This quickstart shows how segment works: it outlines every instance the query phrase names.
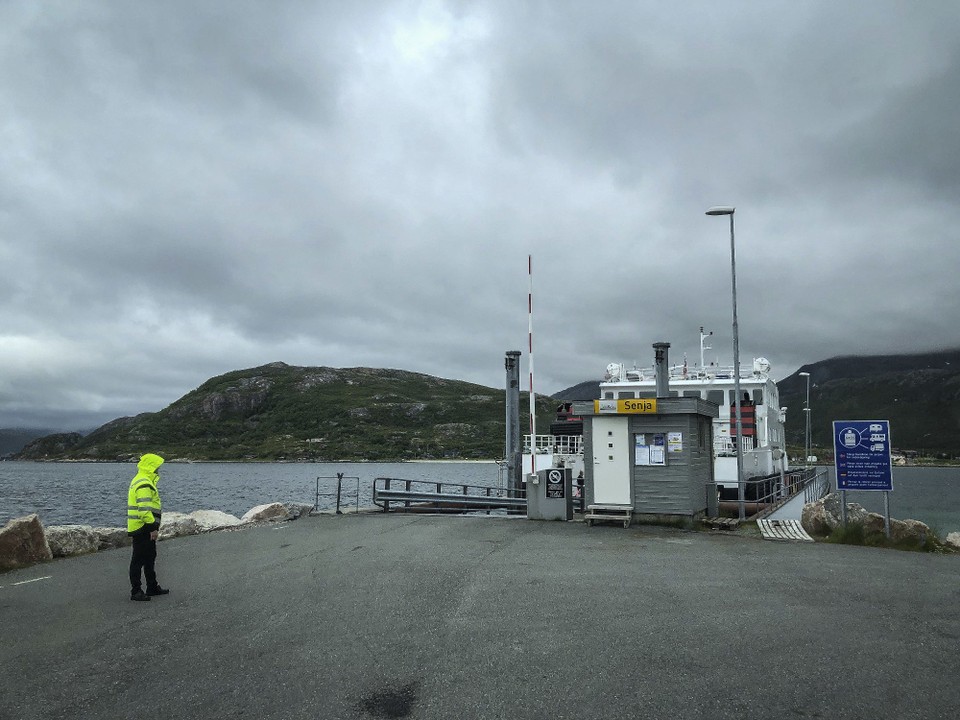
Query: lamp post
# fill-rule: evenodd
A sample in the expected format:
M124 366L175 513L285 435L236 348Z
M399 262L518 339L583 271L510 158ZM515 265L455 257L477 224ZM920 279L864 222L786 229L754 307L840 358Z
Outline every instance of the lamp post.
M805 424L805 442L804 449L805 453L804 460L804 465L805 469L809 470L810 446L810 431L811 427L809 398L810 386L810 372L800 372L799 376L806 378L806 399L804 408Z
M738 493L738 511L740 520L745 519L743 468L742 453L742 426L740 380L739 344L737 306L735 251L734 220L735 207L729 206L715 206L707 209L706 214L712 216L728 215L730 219L730 240L732 288L733 324L734 379L736 432L737 440L736 452Z

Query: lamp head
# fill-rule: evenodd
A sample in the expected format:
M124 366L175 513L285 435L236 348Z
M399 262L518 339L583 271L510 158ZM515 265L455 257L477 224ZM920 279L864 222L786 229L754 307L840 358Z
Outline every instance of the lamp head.
M735 211L735 207L729 206L716 206L709 208L706 212L707 215L715 216L722 215L733 215Z

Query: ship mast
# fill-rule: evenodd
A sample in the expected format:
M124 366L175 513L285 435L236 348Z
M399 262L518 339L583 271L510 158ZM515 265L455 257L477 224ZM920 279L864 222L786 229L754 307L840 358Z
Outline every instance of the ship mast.
M705 350L710 350L712 347L705 345L705 341L714 333L711 331L705 334L703 326L700 326L700 362L701 370L706 368L704 356Z

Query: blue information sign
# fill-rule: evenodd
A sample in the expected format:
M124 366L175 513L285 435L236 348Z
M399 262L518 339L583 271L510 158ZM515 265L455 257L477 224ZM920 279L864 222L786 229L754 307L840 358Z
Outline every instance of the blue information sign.
M889 420L872 420L868 421L833 421L833 428L837 490L861 490L892 491L892 466L890 454L890 443Z

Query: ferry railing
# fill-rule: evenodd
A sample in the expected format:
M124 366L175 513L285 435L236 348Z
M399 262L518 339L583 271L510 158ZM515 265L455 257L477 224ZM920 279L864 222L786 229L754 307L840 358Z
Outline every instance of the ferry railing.
M758 515L765 516L773 512L802 491L806 502L813 502L824 496L829 490L829 482L826 471L818 471L814 468L789 471L782 474L776 473L761 477L744 480L744 498L748 516ZM727 500L719 500L718 509L730 511L738 509L739 501ZM715 483L707 483L707 492L716 492Z
M331 502L326 504L323 509L327 509L333 506L337 515L342 514L342 502L345 494L348 498L352 495L355 501L356 511L359 512L359 489L360 477L347 477L342 473L337 473L336 477L328 476L318 476L316 480L316 491L315 502L312 512L320 511L321 507L321 498L331 498ZM320 492L323 485L324 492Z
M376 477L373 484L373 504L385 511L401 509L406 512L471 512L503 509L526 512L525 489L510 493L506 489L490 486L382 477Z
M534 445L537 454L544 454L549 453L571 455L583 455L583 435L536 435ZM531 435L524 435L523 453L531 454Z

